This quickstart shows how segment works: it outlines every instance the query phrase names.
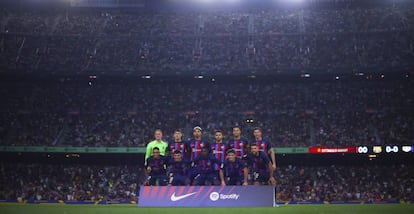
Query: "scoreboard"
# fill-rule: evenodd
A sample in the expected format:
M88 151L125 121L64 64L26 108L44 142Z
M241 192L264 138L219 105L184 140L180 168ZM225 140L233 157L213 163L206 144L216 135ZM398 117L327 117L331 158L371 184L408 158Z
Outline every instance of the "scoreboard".
M374 145L372 146L352 146L330 147L309 147L309 153L312 154L335 154L339 153L362 154L377 154L408 153L414 153L414 145Z

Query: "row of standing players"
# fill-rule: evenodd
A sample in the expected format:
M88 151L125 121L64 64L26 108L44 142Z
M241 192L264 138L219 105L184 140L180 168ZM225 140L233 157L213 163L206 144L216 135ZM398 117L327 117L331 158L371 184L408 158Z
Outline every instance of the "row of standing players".
M233 127L233 138L223 143L223 133L219 130L215 131L215 143L209 143L202 138L202 131L201 127L197 126L193 128L193 139L187 142L182 140L182 134L181 130L174 130L174 140L168 143L162 141L162 130L155 130L155 140L148 144L145 159L146 185L220 185L258 185L274 185L276 181L273 174L276 168L275 156L270 142L263 140L262 136L262 132L260 128L254 128L253 133L255 140L250 143L241 137L241 129L238 127Z

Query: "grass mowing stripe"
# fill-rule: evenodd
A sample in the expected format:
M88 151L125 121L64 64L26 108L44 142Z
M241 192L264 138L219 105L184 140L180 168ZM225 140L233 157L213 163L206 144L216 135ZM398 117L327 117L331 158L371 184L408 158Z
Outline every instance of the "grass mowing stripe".
M246 207L244 208L148 208L138 207L135 205L122 205L118 204L114 205L76 205L54 204L0 204L0 214L28 214L43 214L47 213L62 214L141 214L163 213L170 214L226 214L230 213L245 214L257 213L258 214L266 213L291 214L295 213L314 214L326 214L330 213L337 214L370 214L387 213L410 214L414 213L414 205L408 204L387 204L345 205L288 205L277 208Z

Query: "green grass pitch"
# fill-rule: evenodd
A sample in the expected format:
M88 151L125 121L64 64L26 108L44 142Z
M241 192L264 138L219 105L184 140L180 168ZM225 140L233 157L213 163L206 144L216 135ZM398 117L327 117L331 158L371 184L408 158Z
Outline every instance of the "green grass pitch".
M278 208L252 208L248 207L240 208L144 208L133 205L75 205L53 204L0 204L0 214L7 214L11 213L16 214L46 214L50 213L61 214L130 214L149 214L153 213L178 214L226 214L230 213L245 214L259 214L266 213L291 214L295 213L312 214L326 214L330 213L339 214L374 214L383 213L406 214L414 214L414 204L383 204L331 205L327 204L319 205L282 205Z

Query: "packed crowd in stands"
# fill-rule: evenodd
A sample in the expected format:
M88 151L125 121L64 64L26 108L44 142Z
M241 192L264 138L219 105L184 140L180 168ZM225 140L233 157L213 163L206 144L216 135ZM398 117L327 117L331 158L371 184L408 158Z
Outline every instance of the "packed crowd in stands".
M412 4L404 5L355 8L338 8L270 9L261 11L171 12L156 12L82 11L71 10L43 13L44 12L2 10L0 26L1 36L1 48L0 64L2 69L25 71L55 73L79 73L87 71L123 74L127 73L148 74L205 73L232 74L242 72L272 73L276 72L305 71L343 72L361 69L377 69L406 68L412 66L414 61L414 42L412 36L414 11Z
M226 10L213 12L189 11L161 11L157 12L104 10L99 9L83 11L72 9L61 11L35 11L4 9L0 10L0 68L2 72L18 73L22 71L32 73L85 75L104 74L189 74L275 74L290 70L298 72L351 73L366 70L373 72L410 70L413 66L414 56L413 24L414 12L413 4L397 4L357 7L288 9L284 8L261 10L237 11ZM60 82L47 85L35 83L31 85L15 83L1 86L0 145L99 146L143 146L151 139L154 128L162 128L169 139L174 128L185 129L185 138L191 137L190 130L194 125L203 126L208 139L216 128L224 129L226 137L230 135L230 128L236 124L242 126L245 137L252 138L250 131L253 126L263 127L267 138L276 146L345 145L368 144L413 144L412 90L407 84L391 82L378 83L315 83L311 84L243 83L199 85L127 85L119 84L74 86L66 83L64 78ZM246 123L246 119L253 119L254 123Z
M248 34L248 25L252 15L256 26L253 33L264 34L280 33L284 34L307 33L368 32L376 32L400 30L406 30L414 26L410 21L414 14L413 4L380 5L368 7L315 8L316 7L291 9L281 8L269 8L265 10L245 10L190 11L186 10L180 11L127 11L111 10L103 11L102 9L78 11L74 9L62 11L37 11L11 10L3 9L0 16L5 20L2 24L2 31L8 33L22 33L38 35L93 35L97 34L112 35L123 35L127 34L151 36L188 35L196 34L200 31L207 35L220 35L224 34L239 35Z
M103 200L136 200L139 183L143 175L140 168L129 166L99 166L79 165L25 164L1 164L1 177L2 181L8 181L7 183L1 182L0 191L0 198L22 201L27 200L72 200L79 201L90 200L94 201Z
M404 77L399 80L387 80L386 75L383 80L359 80L349 81L343 80L291 82L264 82L258 81L232 82L231 78L214 82L204 81L152 83L138 82L121 83L115 80L108 84L99 82L99 77L91 82L74 80L74 82L56 81L48 85L41 82L3 84L0 91L3 101L0 106L2 120L0 130L1 145L19 145L33 146L37 145L58 146L88 146L129 147L144 146L153 139L153 133L156 128L162 128L167 141L171 139L173 131L178 128L184 130L184 139L192 137L191 130L196 124L203 127L205 139L211 140L215 129L222 129L226 138L231 136L231 128L238 124L242 129L242 135L248 139L252 139L252 128L256 126L263 128L265 137L277 147L352 145L364 145L413 144L413 98L412 81Z
M413 200L414 194L412 187L413 176L411 175L413 168L409 166L402 165L392 166L395 170L389 170L389 166L384 166L366 167L362 166L346 167L333 165L329 167L307 167L291 166L279 168L277 172L279 180L277 195L277 200L282 201L364 201L372 202L391 201L409 201Z
M95 201L102 200L137 200L139 187L143 179L142 168L127 166L75 165L71 164L59 165L45 164L6 164L2 163L0 171L1 181L9 181L0 183L0 200L17 200L21 201L30 200L91 200ZM320 202L327 201L359 201L372 202L397 201L414 201L413 178L413 166L399 165L392 166L393 170L389 170L389 166L375 166L371 167L357 166L352 167L344 166L336 166L324 167L294 166L290 165L278 168L277 173L276 197L278 201L295 201L299 202L308 201Z
M252 140L252 127L262 127L265 138L276 147L414 144L414 94L411 72L406 79L390 80L386 76L381 80L372 80L368 74L355 81L307 81L287 82L232 81L230 75L222 81L183 83L179 82L145 83L141 81L124 83L115 79L111 84L100 83L100 74L148 74L152 75L201 74L267 74L308 72L337 73L374 72L412 70L414 59L414 5L401 3L387 6L328 8L276 9L240 11L191 12L187 11L138 12L113 10L94 10L36 11L0 9L0 73L27 73L54 75L63 75L58 81L1 82L0 87L0 146L69 146L92 147L142 147L152 140L155 128L163 129L166 140L171 140L174 129L184 130L184 139L191 138L192 126L203 127L203 137L211 141L215 129L222 129L225 140L231 136L231 128L236 125L241 127L243 137ZM143 169L136 165L46 164L0 163L0 200L135 200L144 178ZM380 166L337 166L330 167L314 166L280 166L276 172L277 201L414 201L414 168L410 165ZM67 75L98 75L97 79L73 82Z

